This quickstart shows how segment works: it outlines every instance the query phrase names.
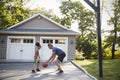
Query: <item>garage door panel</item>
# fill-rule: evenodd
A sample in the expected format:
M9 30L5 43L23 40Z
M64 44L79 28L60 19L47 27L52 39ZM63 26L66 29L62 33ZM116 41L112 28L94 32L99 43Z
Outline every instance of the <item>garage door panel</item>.
M45 61L48 60L52 53L52 50L48 48L48 43L52 43L54 47L58 47L58 48L61 48L62 50L65 51L65 53L67 53L67 38L62 38L62 37L42 37L40 38L40 42L42 46L40 53L41 53L41 61ZM64 61L67 61L67 56L65 57ZM67 55L67 54L66 54Z
M45 46L41 48L40 53L41 60L44 61L48 60L52 53L52 50L48 49L47 44L42 45Z
M41 62L42 61L43 62L49 59L52 53L52 50L49 49L47 45L49 44L47 43L53 43L53 40L51 39L42 39L41 43L42 42L41 46L42 44L42 47L40 51Z
M9 54L10 52L9 57L9 59L21 59L22 56L21 55L20 48L22 47L20 45L16 45L14 44L10 46L13 46L9 48ZM13 53L13 51L14 51L14 52ZM11 53L12 53L12 54L11 55Z
M21 61L25 60L29 61L27 60L33 61L34 57L35 45L35 41L34 43L35 39L34 37L27 37L13 36L9 36L8 38L8 42L7 45L8 43L7 52L7 59L21 60Z
M24 44L24 47L20 50L22 50L22 59L27 60L31 60L32 59L33 61L34 57L34 49L32 45L28 44Z

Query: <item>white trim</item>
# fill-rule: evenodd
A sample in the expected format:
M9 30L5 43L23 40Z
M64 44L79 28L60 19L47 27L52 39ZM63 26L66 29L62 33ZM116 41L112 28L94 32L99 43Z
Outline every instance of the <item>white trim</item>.
M39 38L46 39L69 39L66 37L54 37L44 36L46 37L42 36Z
M9 43L10 40L8 39L13 38L22 38L26 39L29 38L33 39L33 44L35 44L35 37L33 36L8 36L7 39L7 49L6 53L7 51L6 56L6 60L9 60L9 53L10 41ZM35 52L35 47L34 50Z
M33 36L8 36L8 38L25 38L23 39L30 38L35 39L35 37Z

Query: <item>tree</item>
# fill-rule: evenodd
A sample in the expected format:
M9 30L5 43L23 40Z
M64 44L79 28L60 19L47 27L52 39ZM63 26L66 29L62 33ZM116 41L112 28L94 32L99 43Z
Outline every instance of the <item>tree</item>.
M33 14L38 14L38 13L42 14L55 21L61 24L61 22L60 18L56 15L55 14L52 9L48 10L48 12L45 8L41 7L43 8L40 7L38 7L32 10L29 9L29 17L35 15Z
M23 4L24 0L19 1L21 0L0 0L0 29L5 29L10 26L15 24L23 20L28 17L28 13L29 13L27 9L25 9Z
M53 12L52 9L48 10L48 11L44 8L42 8L38 7L32 10L30 10L30 9L25 7L25 5L31 0L4 0L6 1L2 0L4 1L1 0L0 3L0 29L5 29L10 26L15 24L25 19L34 15L35 14L39 13L43 14L48 17L60 23L61 23L60 18L59 20L59 16L58 18Z
M112 42L112 51L111 49L112 53L112 59L114 59L115 55L115 45L117 42L117 37L118 39L117 32L119 31L120 25L120 0L114 0L113 5L112 3L113 7L113 10L112 8L113 12L113 16L112 16L109 21L109 25L112 25L113 26L113 30L111 32L112 37L113 35Z
M85 7L78 1L63 1L61 6L60 7L61 13L62 13L65 20L63 20L67 22L64 22L64 25L66 25L70 27L73 22L75 21L79 22L78 23L79 28L78 28L81 34L81 35L77 37L76 45L76 49L79 51L81 51L89 55L92 53L93 49L92 46L94 45L91 45L92 41L96 42L96 31L94 26L95 20L95 14L91 11L87 9L85 9Z

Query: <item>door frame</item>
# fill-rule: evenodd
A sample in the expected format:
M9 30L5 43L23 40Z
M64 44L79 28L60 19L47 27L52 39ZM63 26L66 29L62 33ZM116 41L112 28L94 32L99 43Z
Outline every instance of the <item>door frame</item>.
M43 43L42 44L42 39L54 39L52 40L59 39L65 39L66 41L65 43L66 47L66 51L65 49L66 53L65 51L66 55L66 61L68 61L68 37L56 37L44 36L40 36L40 42L41 46ZM57 47L57 46L56 45L56 47Z

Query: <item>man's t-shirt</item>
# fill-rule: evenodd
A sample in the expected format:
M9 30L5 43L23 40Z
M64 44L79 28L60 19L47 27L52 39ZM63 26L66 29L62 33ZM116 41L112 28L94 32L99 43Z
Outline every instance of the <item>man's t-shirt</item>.
M56 47L53 47L52 52L59 56L59 55L64 53L65 52L61 49Z

